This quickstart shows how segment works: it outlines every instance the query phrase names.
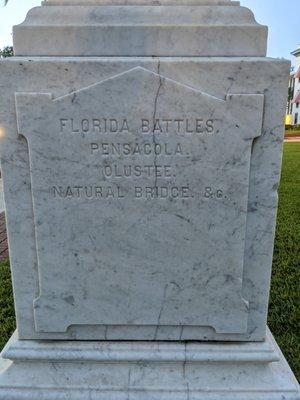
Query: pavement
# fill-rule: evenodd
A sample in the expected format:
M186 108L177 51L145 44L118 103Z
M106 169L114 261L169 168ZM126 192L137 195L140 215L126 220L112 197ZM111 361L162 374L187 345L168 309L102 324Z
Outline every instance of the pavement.
M300 136L285 136L285 137L284 141L287 142L300 142Z
M4 199L3 194L2 179L0 179L0 214L3 210L4 212Z
M8 258L9 258L8 248L7 237L6 227L5 214L6 213L2 212L0 214L0 261L2 261Z
M2 179L0 179L0 261L7 259L9 257L8 250L7 236L6 227L5 215L4 208L4 199L3 194Z

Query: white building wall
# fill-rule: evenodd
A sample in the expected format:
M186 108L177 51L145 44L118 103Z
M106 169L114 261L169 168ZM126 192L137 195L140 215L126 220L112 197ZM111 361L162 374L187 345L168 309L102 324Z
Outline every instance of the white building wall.
M297 94L300 94L300 78L299 74L300 68L300 45L299 48L293 52L292 53L296 58L296 67L295 71L291 76L289 84L289 87L292 88L293 92L293 96L292 101L296 98ZM300 100L299 102L289 101L287 107L287 115L292 117L290 118L286 119L288 120L289 119L291 124L294 125L300 125ZM297 73L298 71L298 75L297 77Z
M298 103L293 103L293 108L292 112L293 124L295 125L300 124L300 102L296 102ZM300 78L295 78L295 82L294 97L299 93L300 93Z

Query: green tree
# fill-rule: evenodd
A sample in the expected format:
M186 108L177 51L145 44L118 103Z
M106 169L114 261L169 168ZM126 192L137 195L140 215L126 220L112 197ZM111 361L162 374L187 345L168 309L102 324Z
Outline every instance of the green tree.
M0 58L4 58L8 57L13 56L13 47L11 46L7 46L2 49L4 50L0 50Z

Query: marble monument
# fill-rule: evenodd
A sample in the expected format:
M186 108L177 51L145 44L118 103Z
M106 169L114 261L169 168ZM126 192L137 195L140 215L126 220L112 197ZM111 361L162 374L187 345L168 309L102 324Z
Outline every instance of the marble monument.
M97 399L182 399L295 400L300 398L297 382L267 327L267 315L283 137L283 120L290 64L286 61L266 58L267 27L257 24L252 13L235 1L201 0L87 0L49 0L29 12L24 22L14 28L14 57L0 63L1 94L0 98L1 158L17 323L17 330L1 354L0 365L0 400Z

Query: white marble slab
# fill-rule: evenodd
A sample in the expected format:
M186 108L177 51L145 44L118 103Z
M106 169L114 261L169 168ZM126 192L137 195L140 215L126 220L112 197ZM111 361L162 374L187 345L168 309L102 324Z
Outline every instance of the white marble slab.
M264 340L272 255L283 130L283 108L289 65L285 61L258 59L139 59L62 59L58 60L16 58L0 64L2 76L7 75L10 85L1 101L0 114L6 134L1 147L8 223L20 338L77 339L157 339ZM193 132L180 135L172 125L169 133L141 134L140 121L143 116L150 121L164 118L166 114L172 119L181 114L192 121L200 114L206 120L214 119L214 132ZM124 155L99 155L99 142L112 143L116 138L118 142L149 143L150 148L156 143L182 144L184 155ZM170 165L171 177L152 176L103 179L103 165L143 164ZM119 133L70 133L70 119L93 119L95 115L119 120L127 117L130 130ZM136 198L134 187L155 187L155 180L158 186L190 187L195 197L154 199ZM122 186L122 198L87 198L73 195L66 196L68 186L112 186ZM18 92L17 99L19 130L16 125L14 92ZM62 196L53 197L53 186L62 186ZM205 198L205 187L212 187L213 198ZM91 155L91 142L97 145ZM259 124L264 110L262 130ZM218 190L222 190L222 197L218 198Z
M237 1L225 0L114 0L113 5L153 5L157 6L164 5L173 5L177 4L186 5L218 5L235 6L241 3ZM79 5L83 6L90 5L111 5L113 2L106 0L46 0L41 3L44 5L71 5L69 6Z
M137 67L103 81L55 99L49 94L29 93L16 93L18 130L28 141L40 289L40 294L34 302L36 332L66 332L71 325L178 326L209 326L219 333L246 333L249 304L242 296L243 274L251 150L253 139L261 134L264 96L260 95L231 95L222 100L143 68Z
M283 136L283 125L290 63L266 58L267 28L256 23L252 12L235 2L223 0L115 0L50 0L29 12L23 24L14 28L14 50L17 57L0 62L0 148L10 253L18 329L0 355L0 400L29 400L103 400L299 400L299 386L266 326Z
M283 137L283 126L290 62L266 58L267 28L257 23L252 12L233 0L115 0L49 0L29 12L23 24L14 28L14 51L17 56L0 62L0 151L17 324L17 330L0 356L0 399L11 400L108 400L299 400L299 387L284 358L266 327Z
M13 29L15 55L22 56L171 56L265 56L267 44L267 27L257 23L252 12L247 8L239 6L239 2L209 1L183 1L175 0L145 1L141 2L133 0L123 1L111 2L87 1L83 7L81 2L51 2L49 7L36 7L29 12L24 22Z
M173 399L214 400L300 400L299 386L269 331L265 343L242 343L236 344L200 343L190 344L178 343L104 342L67 342L19 341L14 335L1 355L0 363L0 400L7 400L87 400L117 399L124 400L169 400Z

